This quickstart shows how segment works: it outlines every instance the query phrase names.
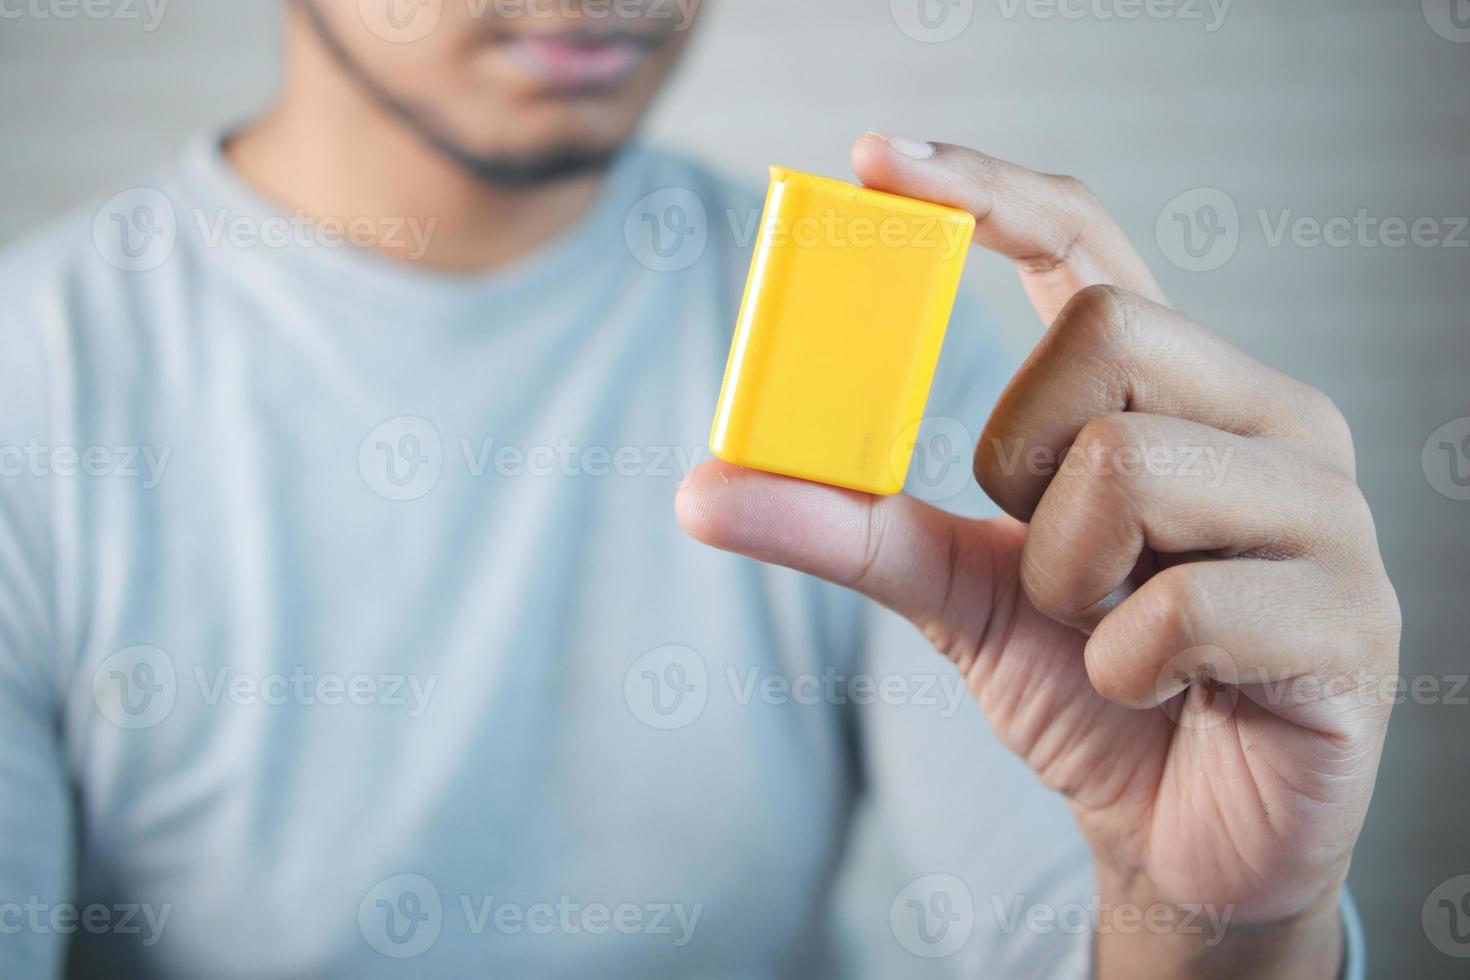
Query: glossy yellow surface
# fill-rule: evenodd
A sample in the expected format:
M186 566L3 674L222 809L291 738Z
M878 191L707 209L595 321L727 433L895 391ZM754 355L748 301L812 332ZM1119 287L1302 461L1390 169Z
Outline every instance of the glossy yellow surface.
M775 166L711 436L711 449L718 458L740 465L877 494L894 494L903 487L974 227L974 218L965 212Z

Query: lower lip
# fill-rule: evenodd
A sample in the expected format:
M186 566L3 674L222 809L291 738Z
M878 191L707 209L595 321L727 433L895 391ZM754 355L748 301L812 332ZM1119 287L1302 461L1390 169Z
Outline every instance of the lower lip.
M640 65L647 53L643 46L624 41L590 45L580 45L552 39L532 38L517 38L505 42L504 49L520 66L544 82L558 88L573 89L591 89L607 87L625 79Z

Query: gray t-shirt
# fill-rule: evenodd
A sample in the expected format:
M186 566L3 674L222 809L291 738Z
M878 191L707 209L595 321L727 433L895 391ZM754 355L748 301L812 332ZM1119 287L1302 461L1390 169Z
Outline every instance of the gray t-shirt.
M177 168L14 247L0 263L0 976L215 978L814 976L835 968L878 976L1081 976L1087 971L1089 862L1065 807L998 745L952 671L904 622L835 587L700 546L680 533L672 513L675 483L702 459L761 201L681 159L639 147L623 155L591 215L563 239L492 277L443 277L341 244L354 228L314 227L270 207L234 177L211 138L192 147ZM1009 368L963 302L948 338L910 490L975 514L989 507L967 477L969 449ZM408 224L374 231L411 241L433 229ZM1061 911L1051 927L1037 926L1033 906Z

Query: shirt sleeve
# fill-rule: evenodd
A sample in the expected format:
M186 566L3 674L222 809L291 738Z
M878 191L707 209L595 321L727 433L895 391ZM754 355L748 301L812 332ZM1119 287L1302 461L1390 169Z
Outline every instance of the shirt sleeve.
M38 321L27 322L12 309L0 325L0 976L44 979L61 975L69 931L78 923L71 902L74 878L72 810L62 746L51 598L52 541L49 512L46 364ZM14 300L17 290L4 290Z

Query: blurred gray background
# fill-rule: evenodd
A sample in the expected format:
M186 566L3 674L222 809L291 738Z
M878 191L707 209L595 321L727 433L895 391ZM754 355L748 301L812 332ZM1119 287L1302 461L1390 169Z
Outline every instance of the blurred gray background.
M1439 688L1400 706L1351 881L1368 927L1373 976L1465 976L1470 960L1450 958L1429 941L1420 917L1428 895L1441 881L1470 872L1470 686L1459 687L1470 668L1470 505L1470 442L1470 342L1470 231L1455 227L1470 213L1470 5L1462 0L1252 0L1164 3L1168 15L1122 19L1116 1L933 0L931 28L913 17L916 0L708 0L706 18L681 77L652 120L654 133L758 184L773 161L847 177L846 151L855 135L872 128L969 144L1039 169L1080 175L1102 195L1177 304L1260 358L1329 392L1351 421L1358 438L1360 478L1377 516L1382 546L1406 613L1402 674ZM280 2L175 1L151 31L144 5L139 19L38 17L6 4L0 36L0 244L166 161L190 134L249 116L272 95ZM1005 263L976 255L970 281L1019 351L1041 331ZM1340 245L1273 232L1282 219L1352 219L1425 219L1420 242L1394 247L1392 225ZM1192 225L1197 245L1215 227L1215 249L1192 258L1181 237Z

